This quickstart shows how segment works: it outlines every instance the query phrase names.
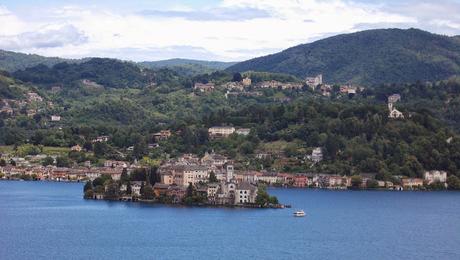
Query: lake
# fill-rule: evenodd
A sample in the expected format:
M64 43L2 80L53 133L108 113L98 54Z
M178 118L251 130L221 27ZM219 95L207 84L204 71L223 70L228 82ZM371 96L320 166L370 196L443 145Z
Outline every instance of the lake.
M295 189L269 189L271 194L278 196L280 202L293 205L293 209L251 209L195 208L86 200L82 199L83 183L24 182L0 181L0 259L212 259L393 259L397 258L412 259L460 259L460 192L391 192L369 191L334 191ZM303 209L308 215L303 218L296 218L291 215L295 209Z

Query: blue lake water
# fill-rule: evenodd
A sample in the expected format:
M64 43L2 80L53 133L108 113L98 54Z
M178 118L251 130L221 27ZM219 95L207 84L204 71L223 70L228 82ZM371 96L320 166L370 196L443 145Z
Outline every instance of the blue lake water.
M0 181L0 259L247 259L460 259L460 192L408 192L332 191L290 189L270 189L270 193L278 196L281 202L293 205L293 209L239 209L174 207L158 205L82 200L82 183L20 182ZM293 218L292 213L296 208L306 210L307 216L303 218Z

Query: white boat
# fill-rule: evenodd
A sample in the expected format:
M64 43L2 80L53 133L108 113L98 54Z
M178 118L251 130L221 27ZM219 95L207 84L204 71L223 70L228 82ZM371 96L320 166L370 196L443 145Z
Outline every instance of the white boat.
M299 211L294 212L294 216L297 217L304 217L305 216L305 212L303 210L299 210Z

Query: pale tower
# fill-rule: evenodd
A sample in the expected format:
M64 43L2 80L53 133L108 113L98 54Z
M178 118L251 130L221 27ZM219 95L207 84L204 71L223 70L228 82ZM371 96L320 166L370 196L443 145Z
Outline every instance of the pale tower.
M227 180L228 182L233 179L234 168L233 165L227 165Z

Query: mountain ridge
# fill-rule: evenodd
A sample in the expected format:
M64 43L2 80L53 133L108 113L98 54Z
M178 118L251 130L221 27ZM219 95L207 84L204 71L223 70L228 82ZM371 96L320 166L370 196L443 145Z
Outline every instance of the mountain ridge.
M313 76L317 74L324 74L324 78L327 83L347 83L370 84L414 82L418 80L425 81L433 81L445 79L451 76L460 74L460 42L457 37L439 35L417 29L377 29L333 36L310 43L297 45L277 53L252 59L230 66L227 70L232 72L257 71L277 72L291 74L298 77Z

